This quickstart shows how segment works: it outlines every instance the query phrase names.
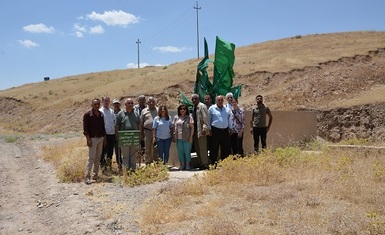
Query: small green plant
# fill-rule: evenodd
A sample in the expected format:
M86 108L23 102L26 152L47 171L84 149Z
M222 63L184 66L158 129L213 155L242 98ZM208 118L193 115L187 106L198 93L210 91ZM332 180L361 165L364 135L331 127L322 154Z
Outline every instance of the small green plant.
M12 143L17 141L19 137L13 135L11 136L5 136L5 138L4 138L6 143Z
M368 222L368 226L369 234L385 234L385 219L380 216L375 212L371 212L373 213L368 213L366 216L369 221Z
M284 166L289 165L289 166L294 162L299 159L300 155L301 155L301 151L299 148L295 147L287 147L285 148L277 148L273 153L273 154L276 158L277 159L280 166Z
M137 169L133 172L129 172L129 175L124 177L124 183L132 187L135 186L153 183L156 182L164 181L169 179L169 175L167 166L160 162L156 162L148 165L144 167L141 167Z
M376 161L373 166L374 175L379 179L385 179L385 164L384 166L381 162L377 161Z
M368 139L360 138L350 138L352 139L343 140L339 142L339 144L344 145L366 145L370 144L370 141Z

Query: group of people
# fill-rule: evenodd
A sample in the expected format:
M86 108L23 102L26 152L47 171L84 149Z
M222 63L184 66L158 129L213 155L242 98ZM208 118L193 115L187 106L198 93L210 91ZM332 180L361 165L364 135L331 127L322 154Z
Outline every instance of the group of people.
M83 117L83 130L89 149L89 156L86 167L85 183L89 184L92 180L97 180L100 165L103 171L111 170L113 152L115 148L116 161L121 172L123 166L129 170L135 170L136 166L138 153L144 156L145 164L160 160L167 164L169 160L171 143L175 142L181 170L191 170L191 150L195 150L197 157L197 166L201 169L208 169L210 165L215 165L219 159L224 159L231 154L243 156L243 137L245 129L245 114L232 93L227 93L226 96L218 95L213 105L211 95L205 95L203 104L198 94L192 94L191 99L193 105L190 109L186 104L180 104L174 117L170 116L167 106L162 104L157 108L154 97L147 98L143 95L138 96L138 102L135 106L132 98L125 99L123 109L121 109L119 100L113 99L113 109L109 107L110 103L110 97L105 97L101 99L93 99L91 103L91 110L85 113ZM256 104L252 111L252 117L250 123L250 131L253 135L254 141L254 151L258 153L260 139L262 148L266 148L266 135L272 123L272 115L270 109L263 104L263 97L259 94L256 98ZM140 131L140 146L118 146L118 132L131 130ZM267 122L266 116L270 117Z

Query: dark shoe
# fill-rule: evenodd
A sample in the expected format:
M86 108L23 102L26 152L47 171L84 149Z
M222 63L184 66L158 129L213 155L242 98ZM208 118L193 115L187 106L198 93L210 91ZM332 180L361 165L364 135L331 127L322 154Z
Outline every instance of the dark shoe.
M91 180L87 178L86 178L84 182L86 185L90 185L91 184Z
M191 170L190 165L186 165L185 170L190 170L190 168Z
M179 170L184 170L185 169L185 165L180 165Z

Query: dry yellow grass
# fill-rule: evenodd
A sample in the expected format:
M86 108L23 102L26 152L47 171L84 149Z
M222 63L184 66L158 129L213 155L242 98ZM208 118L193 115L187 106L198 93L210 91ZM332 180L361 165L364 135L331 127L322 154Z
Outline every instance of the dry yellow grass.
M84 180L86 163L88 158L88 147L85 146L84 138L74 138L63 141L59 144L55 145L45 146L42 149L42 153L41 155L44 160L51 163L55 167L57 176L61 182L81 182ZM114 163L111 172L99 175L99 180L103 182L114 182L132 187L157 182L168 180L169 176L167 166L162 163L153 163L144 167L140 167L134 172L127 172L124 168L123 175L117 170L117 164Z
M269 151L261 155L240 159L234 161L229 159L223 162L218 171L210 171L201 178L192 180L165 190L159 197L149 200L141 212L141 223L143 234L167 234L173 232L179 234L189 233L200 234L385 234L385 199L384 195L385 177L385 161L382 153L372 152L368 157L357 151L326 150L313 153L302 153L299 149L290 147L273 152Z
M196 67L199 60L193 59L187 61L173 64L168 66L108 71L70 76L59 79L53 79L47 82L42 81L0 91L0 96L13 97L32 104L38 110L55 107L57 104L61 107L68 107L92 98L107 95L118 98L129 96L135 97L141 94L161 94L165 89L173 88L173 92L168 95L172 98L178 94L178 87L187 81L192 84L195 80ZM298 68L317 65L322 62L336 60L342 57L347 57L359 54L366 54L371 50L385 47L385 32L353 32L350 33L320 34L289 38L261 43L237 48L235 52L236 58L234 69L236 73L235 83L242 82L238 78L256 71L283 72ZM188 86L186 92L192 92L192 86ZM50 102L41 102L45 100Z
M76 138L54 146L44 146L42 149L42 153L41 155L44 160L51 163L56 168L56 172L57 176L61 182L82 182L84 179L86 162L88 158L88 148L84 147L84 142L83 138Z
M193 92L193 85L195 81L196 67L200 60L193 59L161 67L149 67L138 69L130 69L99 72L71 76L28 84L22 86L0 91L0 99L4 107L13 106L14 108L1 114L0 125L7 129L23 132L57 133L70 130L80 132L78 123L82 114L88 109L92 98L106 95L113 98L136 97L141 94L156 96L158 102L166 103L170 108L175 108L178 104L180 90L188 96ZM265 42L237 48L235 52L236 58L234 66L235 75L234 84L244 84L242 91L241 105L245 108L249 108L254 102L255 94L262 92L266 97L265 101L275 110L288 110L296 109L296 104L287 108L288 99L291 105L295 100L299 105L306 104L317 107L329 108L384 101L384 85L377 83L367 89L356 91L348 95L330 95L324 99L310 101L300 92L295 94L285 89L290 86L292 90L300 82L307 84L313 81L292 80L296 77L270 81L270 85L265 85L266 78L256 73L263 71L272 74L279 72L283 73L312 66L346 57L352 57L356 55L368 55L369 51L385 48L385 32L348 32L344 33L321 34L300 36ZM2 96L21 100L22 102L1 100ZM372 71L362 71L362 77L366 78L366 73ZM209 74L212 75L212 66L209 66ZM383 72L379 70L377 75L381 77ZM214 59L212 54L209 58ZM214 44L209 47L214 48Z

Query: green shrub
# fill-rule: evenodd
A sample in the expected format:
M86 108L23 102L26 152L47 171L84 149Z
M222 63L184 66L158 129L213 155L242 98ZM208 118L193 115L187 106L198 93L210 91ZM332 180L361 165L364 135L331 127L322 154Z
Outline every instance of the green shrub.
M143 167L138 168L133 172L129 172L129 175L124 177L124 183L132 187L135 186L153 183L156 182L164 181L169 179L169 175L167 166L160 162L155 162L157 163L152 163Z

